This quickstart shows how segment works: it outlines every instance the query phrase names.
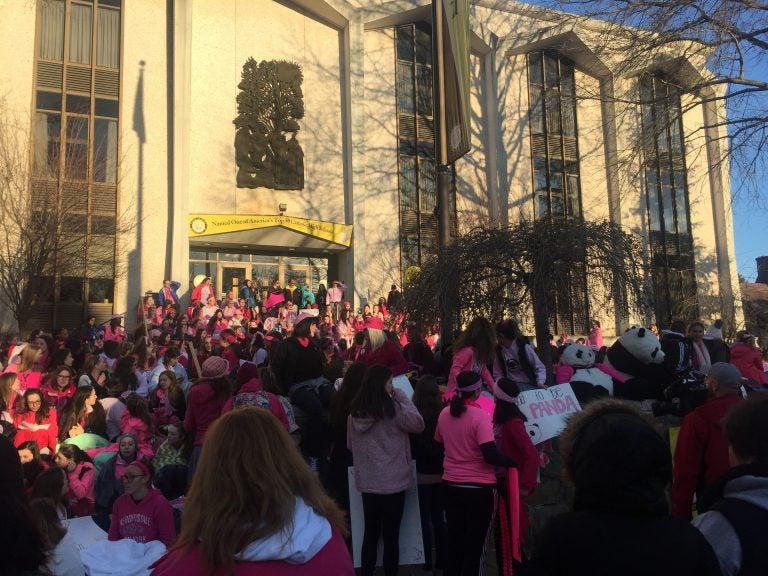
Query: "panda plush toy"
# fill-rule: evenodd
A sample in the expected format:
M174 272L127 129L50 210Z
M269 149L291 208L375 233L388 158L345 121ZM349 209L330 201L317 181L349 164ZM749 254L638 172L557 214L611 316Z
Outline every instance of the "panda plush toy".
M661 348L659 340L651 330L641 327L635 327L628 330L615 342L608 348L604 363L598 366L613 377L614 385L614 396L634 400L657 399L663 398L663 391L670 377L663 365L665 355Z
M581 404L597 398L613 394L614 386L612 376L595 366L595 354L591 348L581 344L571 344L565 347L561 355L557 378L558 383L569 382L577 398Z

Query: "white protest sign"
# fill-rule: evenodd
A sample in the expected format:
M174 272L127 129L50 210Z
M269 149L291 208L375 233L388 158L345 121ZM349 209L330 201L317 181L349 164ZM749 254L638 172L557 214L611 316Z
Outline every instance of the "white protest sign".
M582 409L570 385L566 383L550 387L546 389L538 389L521 392L517 398L517 403L521 411L527 418L525 427L535 445L559 435L565 426L566 418Z
M409 379L406 375L401 375L393 377L393 386L402 390L406 395L410 400L413 395L414 391Z
M412 463L413 481L412 487L406 492L404 509L400 527L399 542L399 565L423 565L425 561L424 554L417 488L415 463ZM354 566L357 568L361 567L361 551L364 529L364 519L361 493L356 489L354 475L354 467L348 467L350 506L349 512L351 524ZM382 542L380 539L377 554L377 566L382 566L383 548Z

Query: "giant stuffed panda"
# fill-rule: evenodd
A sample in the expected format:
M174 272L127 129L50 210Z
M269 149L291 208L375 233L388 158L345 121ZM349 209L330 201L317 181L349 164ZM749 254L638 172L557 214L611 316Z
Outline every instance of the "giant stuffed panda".
M595 354L591 348L581 344L571 344L565 347L560 357L561 369L565 369L570 375L568 380L577 398L582 405L591 400L613 394L614 387L613 378L607 373L595 366Z
M628 330L615 342L607 350L605 362L599 367L613 377L614 385L614 396L634 400L663 399L663 392L669 381L670 377L663 365L665 355L661 348L658 338L650 329L634 327Z

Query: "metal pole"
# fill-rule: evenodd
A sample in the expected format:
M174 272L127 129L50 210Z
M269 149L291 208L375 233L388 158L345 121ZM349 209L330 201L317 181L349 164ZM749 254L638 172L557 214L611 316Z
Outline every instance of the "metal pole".
M438 238L438 257L441 268L444 253L451 240L451 223L449 207L450 181L450 168L447 164L447 149L445 137L446 128L443 103L444 86L443 23L443 0L433 0L433 86L434 112L437 203ZM444 286L438 290L438 303L440 318L440 341L442 351L453 342L454 311L451 306L456 304L456 298L449 298Z

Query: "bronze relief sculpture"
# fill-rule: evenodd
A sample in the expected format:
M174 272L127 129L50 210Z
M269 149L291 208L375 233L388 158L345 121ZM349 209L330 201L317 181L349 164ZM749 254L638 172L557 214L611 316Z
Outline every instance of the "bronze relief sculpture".
M303 95L301 86L303 78L300 66L296 63L274 60L257 62L252 58L248 58L243 67L237 100L238 115L234 121L236 128L235 143L235 160L238 167L237 186L244 188L264 187L281 190L300 190L304 188L304 153L296 137L300 127L298 122L304 115Z

